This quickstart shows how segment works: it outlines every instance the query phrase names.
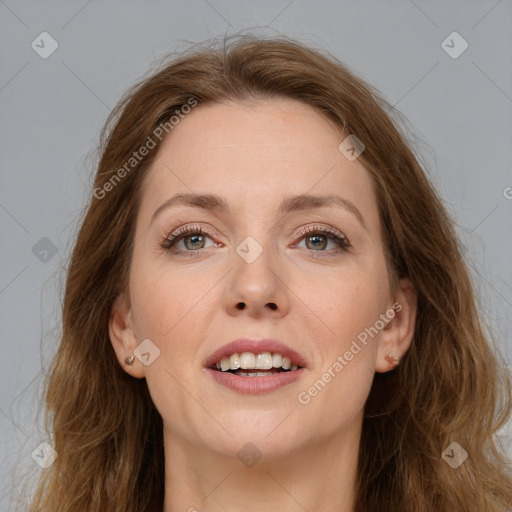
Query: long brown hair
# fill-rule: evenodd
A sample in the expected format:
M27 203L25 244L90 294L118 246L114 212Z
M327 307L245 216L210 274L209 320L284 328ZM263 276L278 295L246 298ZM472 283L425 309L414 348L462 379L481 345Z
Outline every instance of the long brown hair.
M411 512L502 511L512 502L512 477L494 435L510 416L510 381L498 352L479 315L471 281L452 222L396 122L388 112L394 110L373 89L333 57L284 38L265 40L248 37L193 49L179 56L129 90L110 115L101 136L101 156L94 183L94 190L76 240L67 275L62 316L62 338L48 374L45 390L46 424L59 458L42 474L30 511L34 512L162 511L164 492L164 465L162 421L151 399L144 379L133 379L119 366L109 338L108 321L113 300L127 285L141 183L159 148L154 132L192 99L199 105L230 100L243 101L252 97L285 97L304 102L334 121L347 134L355 134L366 146L360 160L373 177L390 269L398 277L408 276L418 292L418 313L412 346L395 371L376 375L366 406L361 440L354 509L358 512L389 511ZM468 459L455 470L443 459L442 452L455 441L468 453ZM146 144L150 136L158 146L129 169L126 165L134 151Z

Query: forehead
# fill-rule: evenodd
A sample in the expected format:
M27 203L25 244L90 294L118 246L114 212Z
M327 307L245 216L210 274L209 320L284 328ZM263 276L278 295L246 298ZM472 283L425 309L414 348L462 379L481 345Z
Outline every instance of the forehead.
M249 100L242 103L234 102L209 104L197 107L181 121L164 141L159 151L160 155L168 156L173 153L173 158L184 164L210 160L210 166L217 166L221 160L229 156L237 159L237 165L241 164L240 160L246 161L244 167L250 167L255 158L270 165L276 160L281 168L286 167L286 161L291 165L296 164L305 158L318 161L322 152L326 158L332 149L336 149L343 136L334 123L308 105L294 100L278 98L263 100ZM223 168L227 167L225 162Z
M155 207L175 193L213 193L226 197L233 208L241 209L252 204L256 208L276 208L284 196L306 194L325 194L338 193L359 204L371 216L377 215L372 180L368 172L358 160L350 161L339 151L338 146L346 136L332 121L311 107L298 101L281 98L237 103L210 104L196 107L179 122L162 143L157 156L147 175L143 188L141 209Z

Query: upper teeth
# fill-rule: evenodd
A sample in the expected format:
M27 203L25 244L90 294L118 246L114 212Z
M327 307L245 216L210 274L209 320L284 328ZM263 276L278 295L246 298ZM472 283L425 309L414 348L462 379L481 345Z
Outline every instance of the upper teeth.
M281 368L289 370L297 370L298 366L294 364L292 364L290 359L277 353L273 354L266 352L256 354L248 352L240 353L234 353L229 357L223 357L220 362L216 362L216 367L222 371L242 369L254 369L269 370L273 368Z

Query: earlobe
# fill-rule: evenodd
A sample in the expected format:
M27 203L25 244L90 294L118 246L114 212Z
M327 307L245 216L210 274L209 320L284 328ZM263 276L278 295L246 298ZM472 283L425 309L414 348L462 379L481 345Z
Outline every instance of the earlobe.
M137 338L130 305L127 295L123 292L117 296L112 305L109 320L109 336L117 358L121 366L126 372L135 377L140 378L144 378L144 371L143 366L133 355L134 351L138 344Z
M391 319L382 331L380 337L375 370L377 372L384 373L392 370L396 368L409 348L413 340L417 309L417 292L409 279L405 278L400 280L394 299L392 306L394 313Z
M395 368L399 363L400 359L397 357L390 355L392 354L387 354L385 358L385 359L388 364L388 369L391 370Z

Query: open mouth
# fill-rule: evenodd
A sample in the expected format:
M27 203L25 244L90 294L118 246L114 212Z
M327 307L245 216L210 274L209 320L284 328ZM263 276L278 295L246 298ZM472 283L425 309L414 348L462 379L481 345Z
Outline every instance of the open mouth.
M249 352L244 352L240 353L232 353L229 357L225 357L213 364L210 368L217 371L232 374L243 377L261 377L284 373L293 372L302 368L302 367L296 364L289 358L278 353L265 352L256 354Z

